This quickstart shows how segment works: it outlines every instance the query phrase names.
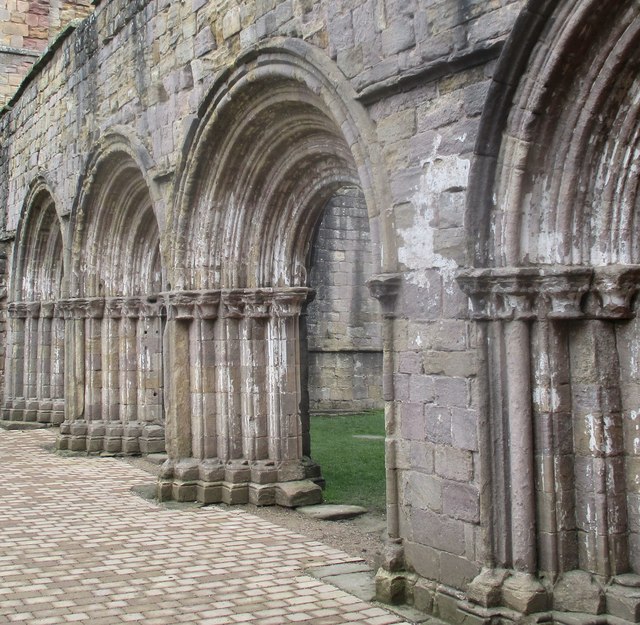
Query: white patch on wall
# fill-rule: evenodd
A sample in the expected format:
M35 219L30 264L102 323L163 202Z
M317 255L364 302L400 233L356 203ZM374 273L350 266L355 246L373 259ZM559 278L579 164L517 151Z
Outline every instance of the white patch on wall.
M413 225L398 232L402 240L398 253L399 261L412 272L406 279L422 287L427 285L425 270L436 268L441 270L444 286L449 293L453 289L455 273L458 266L455 260L443 256L435 252L434 245L436 209L443 193L452 190L463 190L467 188L470 166L470 161L455 155L447 156L436 156L441 138L439 137L434 143L432 156L422 161L423 171L418 187L411 200L415 210Z

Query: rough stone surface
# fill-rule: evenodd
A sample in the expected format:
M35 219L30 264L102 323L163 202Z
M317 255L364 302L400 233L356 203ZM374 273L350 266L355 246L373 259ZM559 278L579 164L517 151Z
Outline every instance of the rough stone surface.
M319 485L307 480L297 481L285 482L277 484L275 493L276 503L279 505L292 508L310 506L321 503L322 499L322 491Z
M329 504L321 504L312 506L298 506L297 512L313 518L328 520L334 520L349 519L366 513L367 509L360 506L351 505Z
M545 1L267 0L188 2L101 0L87 20L59 39L0 116L0 352L3 422L60 424L59 450L87 454L168 453L157 484L161 495L187 501L271 504L287 482L322 481L309 436L311 408L377 407L384 400L388 539L394 548L388 594L417 600L451 622L487 623L487 610L506 610L511 620L555 606L551 581L541 592L535 580L559 580L557 600L564 610L600 610L586 595L569 605L561 580L571 571L594 577L609 594L603 614L635 620L634 587L614 580L640 574L640 440L638 364L640 358L637 131L638 113L637 42L640 38L640 6L632 0ZM45 15L55 4L37 3Z

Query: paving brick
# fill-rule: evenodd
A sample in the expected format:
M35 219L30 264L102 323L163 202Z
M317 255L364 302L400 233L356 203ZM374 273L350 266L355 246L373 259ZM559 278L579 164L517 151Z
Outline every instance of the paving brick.
M10 503L0 508L0 525L4 531L0 549L0 577L4 593L0 592L0 622L40 625L143 623L147 625L227 625L235 623L276 624L304 622L313 625L337 625L352 622L371 624L402 623L398 617L304 574L305 568L362 562L339 551L241 511L213 506L199 509L169 510L135 496L129 489L148 482L149 475L119 460L90 457L63 457L45 451L42 446L54 442L52 430L0 431L0 450L5 478L0 485L0 500Z

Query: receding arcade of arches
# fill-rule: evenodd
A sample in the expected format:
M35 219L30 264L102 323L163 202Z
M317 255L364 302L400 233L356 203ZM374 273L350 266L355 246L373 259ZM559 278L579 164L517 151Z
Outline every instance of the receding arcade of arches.
M164 451L163 370L163 335L164 313L160 295L163 281L159 231L149 189L139 165L127 151L116 146L96 161L87 189L72 224L74 238L71 253L70 297L61 302L66 318L67 363L66 415L58 442L60 448L81 451L133 454Z
M460 275L460 283L471 299L486 372L480 383L485 392L481 456L490 460L484 466L483 510L485 571L471 584L469 596L481 605L506 605L524 613L554 610L611 615L637 623L640 605L636 588L640 583L640 543L637 522L640 478L637 291L640 287L637 160L640 148L639 10L636 2L573 1L532 3L515 32L531 33L527 44L516 38L506 47L486 109L469 195L468 216L470 251L477 267Z
M60 424L64 417L64 322L59 304L63 275L63 239L54 201L45 184L38 180L33 186L25 204L25 216L19 227L13 262L13 270L8 307L9 325L3 419L8 420Z
M183 172L177 212L171 230L178 234L170 279L174 289L166 294L167 316L166 348L172 373L167 390L167 449L169 457L158 485L161 497L189 500L291 505L319 502L321 473L310 455L304 311L313 297L309 279L309 261L316 236L327 207L349 189L355 206L363 207L361 188L371 197L371 189L364 187L351 147L332 113L318 84L311 88L292 67L295 57L276 54L259 63L238 64L213 91L201 124L194 136L194 148Z

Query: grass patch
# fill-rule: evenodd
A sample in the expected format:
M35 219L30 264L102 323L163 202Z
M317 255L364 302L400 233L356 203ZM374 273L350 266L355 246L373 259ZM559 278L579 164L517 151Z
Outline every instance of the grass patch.
M355 438L354 435L384 436L384 411L373 411L364 414L331 416L319 415L311 417L311 450L313 459L320 464L326 483L324 498L327 503L353 504L363 506L373 510L384 511L386 502L385 487L384 453L384 439Z

